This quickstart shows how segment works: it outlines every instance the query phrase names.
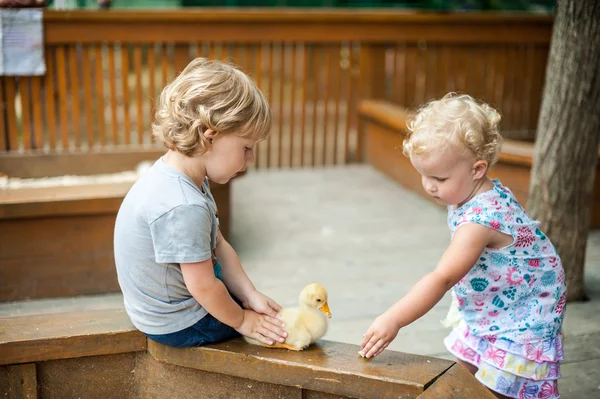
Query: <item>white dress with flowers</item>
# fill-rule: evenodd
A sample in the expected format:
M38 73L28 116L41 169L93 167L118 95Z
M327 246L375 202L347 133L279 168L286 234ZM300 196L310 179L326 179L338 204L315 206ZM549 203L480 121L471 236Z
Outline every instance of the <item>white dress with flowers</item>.
M444 341L448 350L460 359L478 367L477 378L492 390L513 398L558 398L557 381L560 376L560 363L563 357L561 328L564 316L566 297L565 276L561 261L554 247L549 240L539 229L539 223L531 219L515 198L512 192L495 179L493 189L476 196L462 206L454 210L449 210L448 221L452 234L463 224L476 223L513 237L513 244L500 249L486 248L478 261L464 278L455 285L454 292L458 300L461 322Z

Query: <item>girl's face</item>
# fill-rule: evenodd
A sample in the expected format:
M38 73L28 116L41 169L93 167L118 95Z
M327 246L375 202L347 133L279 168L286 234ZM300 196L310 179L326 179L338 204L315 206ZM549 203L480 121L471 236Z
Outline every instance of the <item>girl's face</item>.
M212 146L206 154L206 163L205 161L206 174L211 181L221 184L225 184L238 173L245 170L248 164L254 162L254 148L257 141L251 138L241 137L234 134L215 135L209 131L207 136L212 140Z
M434 198L437 203L445 206L452 205L460 206L470 199L477 188L477 182L484 177L487 169L487 162L483 161L477 161L471 157L461 156L457 150L450 146L444 152L435 152L418 155L414 155L410 157L411 163L422 176L422 184L426 192Z

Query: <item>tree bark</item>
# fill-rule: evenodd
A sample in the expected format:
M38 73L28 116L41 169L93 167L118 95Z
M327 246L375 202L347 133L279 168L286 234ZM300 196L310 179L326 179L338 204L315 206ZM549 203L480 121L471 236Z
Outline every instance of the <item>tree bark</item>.
M546 74L544 92L538 124L529 195L528 206L531 216L542 222L542 228L557 248L565 269L569 301L586 299L584 288L584 263L590 219L590 212L600 137L600 3L596 0L558 0Z

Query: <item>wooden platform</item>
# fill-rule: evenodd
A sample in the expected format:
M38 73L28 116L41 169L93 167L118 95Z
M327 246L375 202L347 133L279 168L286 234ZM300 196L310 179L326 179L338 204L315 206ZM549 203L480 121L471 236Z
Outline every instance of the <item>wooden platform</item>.
M197 348L178 349L164 346L148 340L133 327L123 309L103 309L74 312L0 316L0 395L11 397L40 397L73 398L79 397L128 398L194 398L202 391L202 397L318 398L322 399L345 398L439 398L494 398L491 394L463 368L451 361L389 351L372 360L361 359L357 354L358 346L322 340L303 352L268 349L247 344L240 338L214 345Z
M378 170L394 179L404 186L428 199L434 201L424 190L421 183L421 177L411 164L408 158L402 154L402 144L406 134L406 122L409 115L405 109L397 105L385 101L371 100L365 100L360 105L360 117L364 125L364 130L367 162L374 166ZM497 164L492 167L489 173L490 177L500 179L505 185L511 189L520 203L526 206L528 196L530 176L533 159L534 143L522 141L505 140ZM593 198L591 221L591 228L600 228L600 163L596 175Z

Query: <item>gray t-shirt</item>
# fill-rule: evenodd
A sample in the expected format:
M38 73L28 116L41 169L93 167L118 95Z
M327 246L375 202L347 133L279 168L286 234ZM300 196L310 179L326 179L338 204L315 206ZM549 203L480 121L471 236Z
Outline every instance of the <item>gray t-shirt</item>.
M218 223L217 209L206 178L200 189L184 174L170 167L160 158L132 187L124 199L117 216L114 233L114 251L118 280L124 296L125 308L135 327L141 331L152 335L173 333L191 326L208 314L189 292L185 284L179 263L199 262L213 258L213 265L217 266L215 252Z

